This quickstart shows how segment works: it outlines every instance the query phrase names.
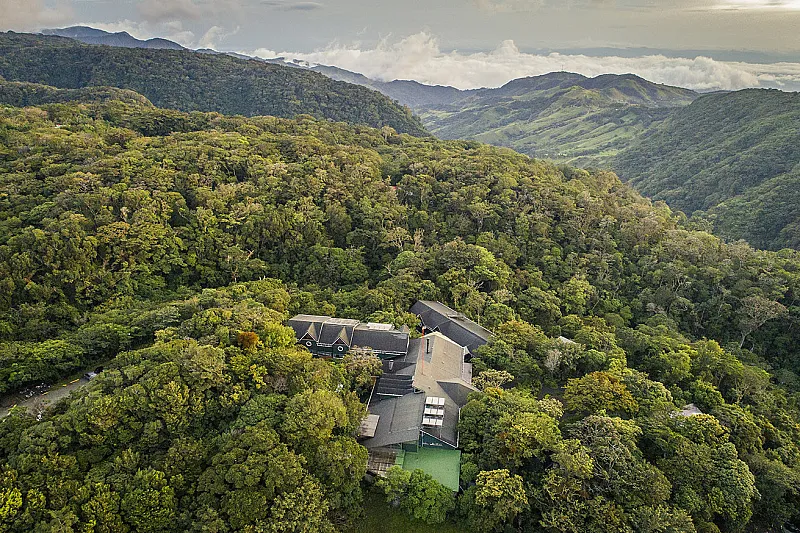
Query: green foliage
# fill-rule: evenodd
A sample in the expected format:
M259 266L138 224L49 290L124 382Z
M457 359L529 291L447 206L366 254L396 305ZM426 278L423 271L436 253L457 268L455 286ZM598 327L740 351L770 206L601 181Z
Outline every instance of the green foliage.
M664 200L672 207L691 214L699 210L711 221L716 232L728 239L745 239L758 248L798 247L800 240L798 229L798 165L800 158L795 148L797 125L800 118L800 99L797 94L771 90L746 90L732 93L705 95L687 107L679 110L636 141L613 160L612 167L644 194Z
M253 60L244 60L224 54L201 54L191 51L120 48L82 44L70 39L28 34L2 34L0 38L0 76L9 81L33 83L73 90L96 86L111 86L138 92L159 107L178 109L185 111L213 111L230 115L294 117L305 114L323 119L369 125L375 127L388 126L402 133L424 135L425 131L420 122L410 112L379 93L354 85L334 81L316 72ZM91 95L81 91L73 91L67 95L56 95L52 89L25 85L14 85L0 90L0 101L13 105L34 105L62 101L67 98L96 99L122 95L129 101L144 100L127 92L104 89Z
M448 513L455 508L455 499L452 491L439 483L421 470L407 471L398 466L393 466L388 469L386 476L380 478L375 485L385 493L387 502L396 507L398 506L407 513L416 519L431 524L439 524L445 522Z
M508 470L494 470L479 472L473 491L474 504L471 510L470 518L473 528L477 531L485 532L500 531L507 524L513 523L517 516L527 507L528 499L523 487L523 481L520 476L510 474Z
M484 390L491 387L495 388L499 388L506 384L512 382L515 377L505 370L488 369L481 372L476 376L473 377L472 385L480 390Z
M63 528L121 530L143 524L164 530L327 530L350 523L359 513L367 454L353 437L366 411L357 394L366 392L380 364L361 353L335 363L313 359L282 323L293 312L317 313L417 326L408 309L416 299L439 299L492 328L496 336L471 359L478 390L461 410L462 488L457 515L484 530L621 531L764 530L800 521L798 397L800 258L795 251L761 252L686 228L665 206L645 201L611 174L559 167L475 143L437 141L304 118L292 120L189 114L111 100L0 109L0 381L9 391L110 360L102 376L38 419L17 408L0 422L2 518L13 532ZM424 520L439 521L453 501L434 485L410 475L392 494L438 505L414 505ZM706 415L684 418L676 410L693 401Z
M121 354L101 375L39 423L27 423L15 413L0 422L3 468L0 472L0 525L3 531L31 531L33 524L51 530L67 522L77 530L120 531L258 530L279 531L334 531L333 523L346 523L357 516L361 500L360 481L366 471L367 451L355 442L352 421L362 419L365 408L341 389L342 379L330 364L309 358L289 343L267 347L262 342L243 347L223 343L213 322L200 329L196 319L210 309L234 316L232 329L243 330L254 325L240 311L242 306L284 319L286 315L258 302L276 300L264 289L283 290L279 283L266 281L203 292L201 296L161 305L192 309L176 329L191 332L186 338L158 340L149 347ZM257 363L240 372L239 365L244 358Z
M594 372L581 378L571 379L567 384L564 396L567 409L577 413L596 413L600 411L611 413L627 415L634 414L638 409L638 405L622 381L612 374L604 372Z
M464 530L450 521L440 524L429 525L413 518L402 510L387 505L383 496L376 491L366 491L364 501L364 516L355 522L351 528L341 529L346 533L404 533L411 531L418 533L458 533Z

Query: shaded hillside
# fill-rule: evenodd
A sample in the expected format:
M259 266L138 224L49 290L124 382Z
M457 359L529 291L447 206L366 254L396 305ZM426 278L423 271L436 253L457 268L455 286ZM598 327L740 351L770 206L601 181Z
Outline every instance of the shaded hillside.
M90 27L82 26L74 26L66 28L42 30L42 34L47 35L59 36L76 40L87 44L104 45L117 47L134 48L163 49L181 50L186 49L178 43L162 38L155 38L144 40L137 39L126 32L120 32L112 33Z
M417 109L428 129L438 136L445 139L466 138L512 148L532 156L583 165L605 165L611 157L654 124L666 118L672 108L687 105L698 95L690 90L655 84L631 75L606 75L592 78L570 73L553 73L547 75L514 80L499 89L481 89L450 104L421 106Z
M667 201L672 207L691 213L704 210L715 222L715 231L730 239L744 238L756 246L774 248L800 245L798 228L800 197L800 94L768 90L751 89L727 94L707 95L676 113L617 157L612 164L622 177L644 194Z
M153 106L148 99L134 91L112 87L90 87L79 89L62 89L50 86L25 82L8 82L0 79L0 104L18 107L37 106L46 104L74 102L79 103L95 103L113 100L134 104Z
M153 50L85 45L65 38L8 33L0 35L0 75L10 81L24 81L74 89L92 86L109 86L135 90L158 106L188 111L215 111L226 114L239 114L248 116L265 115L288 117L304 114L326 119L378 127L388 125L400 132L425 135L424 127L411 113L384 96L359 86L334 81L317 73L258 61L248 61L224 55L201 54L189 51Z

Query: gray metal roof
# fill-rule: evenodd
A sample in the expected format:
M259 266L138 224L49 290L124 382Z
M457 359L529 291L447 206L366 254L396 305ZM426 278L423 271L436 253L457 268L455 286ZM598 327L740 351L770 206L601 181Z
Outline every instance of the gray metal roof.
M295 332L295 337L299 340L308 335L317 342L324 345L344 344L349 347L355 346L372 348L374 351L403 356L407 354L410 336L407 330L398 330L391 324L363 323L353 319L332 318L328 316L308 315L301 314L289 319L287 323Z
M418 301L411 307L410 311L420 317L425 328L431 331L439 331L455 342L468 349L470 353L474 353L479 347L487 343L492 334L489 330L469 319L464 315L439 302L431 301Z
M364 348L369 347L378 352L402 354L406 354L408 350L409 340L409 333L393 329L378 328L364 324L356 327L353 332L352 341L352 346L358 346Z
M410 340L408 355L383 363L384 373L378 381L369 405L369 412L389 419L379 423L374 437L363 443L368 447L378 447L413 441L418 437L420 430L456 446L458 439L458 427L459 410L466 402L467 395L476 390L466 378L471 374L465 368L463 348L456 343L440 333L432 333L421 339ZM444 414L441 427L423 426L422 421L426 397L444 398ZM398 431L399 427L405 428L403 432ZM399 415L401 422L395 420ZM393 394L402 396L393 398ZM404 409L408 411L398 413Z
M359 321L351 319L347 319L331 318L323 323L318 342L322 344L332 345L339 341L350 347L353 332Z
M332 318L328 316L308 315L298 315L287 321L288 326L293 328L295 335L298 340L309 334L316 342L319 338L319 334L322 328L323 323Z
M466 395L477 390L468 382L464 381L464 355L462 346L440 333L431 333L420 339L415 340L414 346L418 346L418 360L414 374L414 387L424 391L429 396L445 398L443 425L437 428L424 428L425 432L452 444L457 444L459 410L466 402Z
M403 396L377 400L373 397L369 407L370 414L378 415L379 418L374 437L366 439L361 443L368 448L375 448L418 441L426 395L411 393Z

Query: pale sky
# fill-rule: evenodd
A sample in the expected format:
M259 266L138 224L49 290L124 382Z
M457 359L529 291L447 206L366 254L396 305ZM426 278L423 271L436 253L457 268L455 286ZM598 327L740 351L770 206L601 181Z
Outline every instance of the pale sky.
M656 81L704 89L767 86L800 90L800 0L321 0L0 0L0 29L28 31L79 24L89 25L110 31L127 31L138 38L165 37L192 48L205 47L265 56L283 55L340 66L382 79L406 78L465 87L499 85L512 78L564 69L592 75L608 72L633 72Z

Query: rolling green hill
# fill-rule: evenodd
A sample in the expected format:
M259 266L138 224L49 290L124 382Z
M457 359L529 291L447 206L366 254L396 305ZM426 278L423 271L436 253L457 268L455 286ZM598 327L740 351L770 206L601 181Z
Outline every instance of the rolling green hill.
M439 137L447 139L465 138L512 148L528 155L581 165L606 165L608 160L654 124L664 120L673 108L687 105L698 96L693 91L651 83L633 75L607 75L591 78L569 73L553 73L547 75L515 80L498 89L484 89L467 93L462 98L450 103L425 105L415 107L429 130Z
M311 71L251 60L241 59L222 54L204 54L181 50L119 48L83 44L67 38L10 33L0 34L0 76L9 81L22 81L73 89L95 86L108 86L134 90L143 95L159 107L190 111L214 111L231 115L241 114L246 116L267 115L290 118L302 114L332 120L379 127L387 125L400 132L421 135L426 135L424 127L410 112L379 93L354 85L336 81Z
M46 85L24 82L8 82L0 79L0 103L16 107L37 106L47 104L72 102L83 103L97 103L111 100L148 106L153 105L148 99L134 91L112 87L90 87L79 89L62 89Z
M570 73L555 73L512 81L500 88L462 91L447 87L432 87L404 81L378 82L338 69L317 67L323 73L372 87L416 109L429 131L443 139L470 139L515 149L528 155L580 166L611 168L643 194L667 202L671 207L710 220L716 233L730 240L744 239L761 249L800 248L800 150L796 149L800 133L800 95L772 90L751 90L703 95L684 89L654 84L632 75L590 78Z
M755 246L765 248L800 247L800 170L800 94L768 90L745 90L739 92L703 96L687 107L679 110L634 143L614 159L613 168L643 194L666 201L670 206L688 213L703 211L714 223L715 232L729 239L744 238Z

